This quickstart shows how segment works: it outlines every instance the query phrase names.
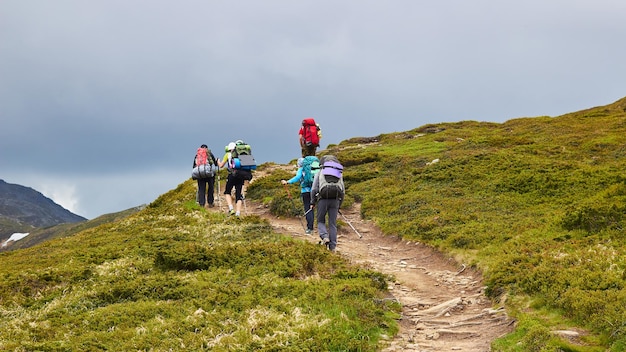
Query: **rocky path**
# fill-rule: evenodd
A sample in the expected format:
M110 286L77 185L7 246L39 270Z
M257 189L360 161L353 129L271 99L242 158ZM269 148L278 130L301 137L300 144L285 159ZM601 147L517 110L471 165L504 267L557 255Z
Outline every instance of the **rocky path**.
M426 246L418 243L401 240L393 236L384 236L378 228L371 223L360 219L360 208L357 203L352 209L342 210L342 214L356 230L355 232L342 217L345 225L339 228L337 253L347 258L352 262L395 277L395 282L389 284L390 294L403 305L399 335L389 338L388 345L382 351L418 351L422 352L439 351L470 351L475 352L490 351L490 343L496 338L512 331L514 323L502 309L496 308L483 292L484 287L480 273L457 263ZM268 209L257 203L247 201L247 211L269 219L276 232L289 235L316 243L319 241L317 234L305 235L302 225L297 218L279 218L270 214Z
M407 351L422 352L449 351L482 352L491 351L490 346L493 340L512 331L516 322L509 318L504 310L497 307L484 294L484 287L480 273L460 264L425 245L400 239L396 236L386 236L372 223L360 218L360 204L356 204L349 209L342 209L340 219L345 224L339 228L337 252L352 262L395 277L395 282L389 283L389 292L402 306L402 315L399 321L400 331L396 336L390 337L383 352ZM316 243L320 240L317 234L305 235L303 225L304 219L275 217L262 204L246 200L245 213L258 215L269 220L276 232ZM256 172L255 179L263 177L265 173ZM226 203L222 196L220 200L224 212Z

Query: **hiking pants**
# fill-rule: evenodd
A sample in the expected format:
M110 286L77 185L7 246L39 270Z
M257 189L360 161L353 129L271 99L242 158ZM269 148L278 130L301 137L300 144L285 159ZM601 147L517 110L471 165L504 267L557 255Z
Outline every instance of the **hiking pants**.
M321 239L328 238L330 239L329 248L330 250L334 250L337 245L337 218L340 204L340 200L336 199L320 199L317 203L317 212L318 210L317 218L319 235ZM328 214L328 231L326 224L326 217Z
M301 193L301 196L303 204L304 211L306 214L307 229L311 230L311 232L314 228L314 210L310 208L311 200L311 195L310 191L305 192ZM305 212L310 211L307 213Z
M244 180L240 178L236 177L235 177L231 174L229 174L227 180L224 193L226 195L231 195L233 187L234 189L235 187L235 202L239 201L239 200L243 201L243 196L242 189L243 191Z
M214 186L215 180L214 176L209 178L203 178L197 180L198 186L198 191L197 200L200 205L204 206L206 201L208 200L208 204L214 204Z

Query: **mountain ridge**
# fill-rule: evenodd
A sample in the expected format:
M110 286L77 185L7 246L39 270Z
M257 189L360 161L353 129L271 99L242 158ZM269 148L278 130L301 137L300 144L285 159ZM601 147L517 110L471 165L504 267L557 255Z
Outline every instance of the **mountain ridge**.
M25 231L27 232L37 228L43 228L66 223L74 223L86 221L87 219L68 210L63 207L34 189L26 186L8 183L0 178L0 239L7 239L12 233Z

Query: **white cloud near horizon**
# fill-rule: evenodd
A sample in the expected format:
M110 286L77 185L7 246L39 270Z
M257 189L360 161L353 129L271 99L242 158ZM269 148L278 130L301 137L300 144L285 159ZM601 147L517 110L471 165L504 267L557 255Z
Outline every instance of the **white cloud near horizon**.
M21 176L2 177L6 183L25 185L34 189L61 206L75 214L91 219L105 214L112 213L151 203L159 196L175 188L191 176L191 166L189 170L173 172L149 170L146 174L123 174L107 175L99 177L75 177L69 180L62 176L49 175L43 181L41 177ZM191 194L189 200L193 200L195 195Z

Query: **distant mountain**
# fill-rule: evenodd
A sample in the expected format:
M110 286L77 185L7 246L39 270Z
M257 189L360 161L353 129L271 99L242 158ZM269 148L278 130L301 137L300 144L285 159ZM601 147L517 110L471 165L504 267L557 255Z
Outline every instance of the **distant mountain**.
M66 223L74 223L86 221L88 219L73 213L59 205L39 192L31 188L15 184L6 183L4 180L0 180L0 239L4 240L16 232L28 232L36 228L43 228Z
M1 241L0 248L0 252L8 251L27 248L52 239L71 236L79 232L87 230L104 224L116 222L133 214L143 209L146 206L142 206L134 207L123 211L112 213L102 215L94 219L81 222L67 223L63 223L58 225L42 228L35 228L31 227L25 231L14 231L11 233L28 233L28 235L17 240L5 241Z

